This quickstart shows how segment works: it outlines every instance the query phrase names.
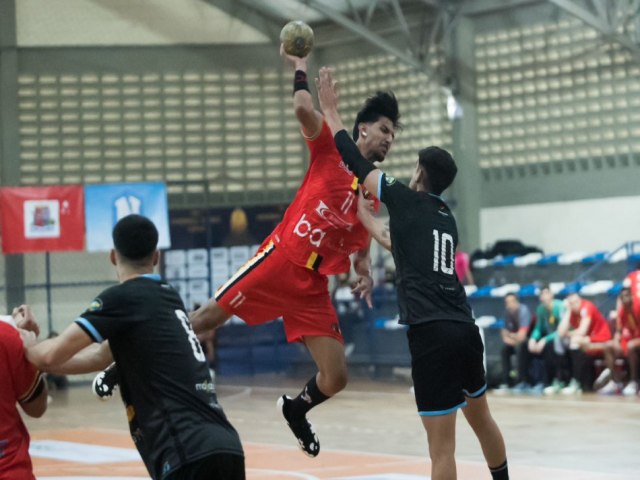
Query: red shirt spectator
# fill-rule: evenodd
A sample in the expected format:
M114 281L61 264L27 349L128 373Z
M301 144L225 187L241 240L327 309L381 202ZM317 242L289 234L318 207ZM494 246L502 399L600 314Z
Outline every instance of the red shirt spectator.
M589 336L592 343L598 343L607 341L611 339L611 332L608 324L605 318L595 305L591 302L582 298L581 301L579 311L571 310L569 321L572 329L578 328L583 318L590 318L591 320L586 333Z

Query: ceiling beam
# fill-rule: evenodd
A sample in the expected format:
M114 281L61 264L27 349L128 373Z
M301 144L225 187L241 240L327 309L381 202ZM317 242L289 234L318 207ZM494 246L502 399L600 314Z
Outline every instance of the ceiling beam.
M279 43L279 33L283 25L278 21L270 17L266 11L257 8L253 5L248 5L245 1L227 0L202 0L205 2L217 8L227 14L239 20L262 33L270 39L274 43Z
M583 6L576 3L570 0L547 0L562 10L579 19L586 24L599 31L605 40L617 42L631 53L636 60L640 60L640 45L634 43L630 37L616 32L607 20L594 14Z
M405 52L388 41L384 38L370 30L364 26L354 21L339 11L320 0L302 0L302 3L323 14L334 22L357 35L378 48L394 56L404 63L412 67L429 75L433 74L430 68L410 53Z

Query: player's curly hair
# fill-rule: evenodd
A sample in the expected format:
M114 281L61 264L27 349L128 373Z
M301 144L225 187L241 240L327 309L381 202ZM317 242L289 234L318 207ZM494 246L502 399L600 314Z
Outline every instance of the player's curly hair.
M430 146L419 151L419 164L427 173L424 185L428 192L439 195L447 188L451 185L457 173L457 167L453 158L450 153L445 150L435 146Z
M396 129L402 127L399 121L400 116L398 104L395 94L391 91L384 92L379 90L376 94L368 98L362 108L358 113L355 121L352 134L354 141L358 140L359 133L358 126L361 123L368 123L375 122L382 116L389 118Z
M151 257L155 251L157 247L159 235L157 230L152 221L141 215L132 214L124 217L117 222L112 233L114 245L117 252L128 261L135 263L143 261Z

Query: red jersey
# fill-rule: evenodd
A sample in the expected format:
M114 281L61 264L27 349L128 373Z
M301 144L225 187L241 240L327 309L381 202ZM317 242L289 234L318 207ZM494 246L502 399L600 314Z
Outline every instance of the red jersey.
M33 394L40 380L40 376L37 370L26 359L22 340L16 328L0 319L0 469L0 479L19 479L30 480L34 479L31 460L28 452L30 437L18 411L16 403L27 399Z
M630 308L625 307L624 305L620 305L617 311L617 322L616 326L618 331L621 332L623 338L631 339L632 338L640 338L640 300L633 299L632 304Z
M350 271L349 255L365 247L369 240L369 234L357 218L358 188L357 178L346 166L336 148L333 137L327 123L323 122L321 130L315 138L306 140L310 153L310 165L296 196L286 211L282 220L269 237L283 253L287 259L297 265L312 269L326 276ZM379 207L379 200L375 199L376 211Z
M588 300L582 299L579 312L570 311L570 324L573 329L578 328L582 319L587 317L592 318L588 329L587 334L593 341L605 341L611 339L611 334L608 323L602 314L594 304Z
M628 274L625 278L623 282L624 287L630 288L632 297L634 302L640 301L640 270L635 270Z

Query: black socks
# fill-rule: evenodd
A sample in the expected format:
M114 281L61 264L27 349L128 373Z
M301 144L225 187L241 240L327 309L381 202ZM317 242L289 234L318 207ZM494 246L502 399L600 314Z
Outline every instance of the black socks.
M288 414L295 418L302 418L309 410L330 398L321 392L318 387L316 381L316 376L314 375L305 386L300 394L289 403Z
M496 467L489 467L491 475L493 480L509 480L508 467L506 459L504 463Z

